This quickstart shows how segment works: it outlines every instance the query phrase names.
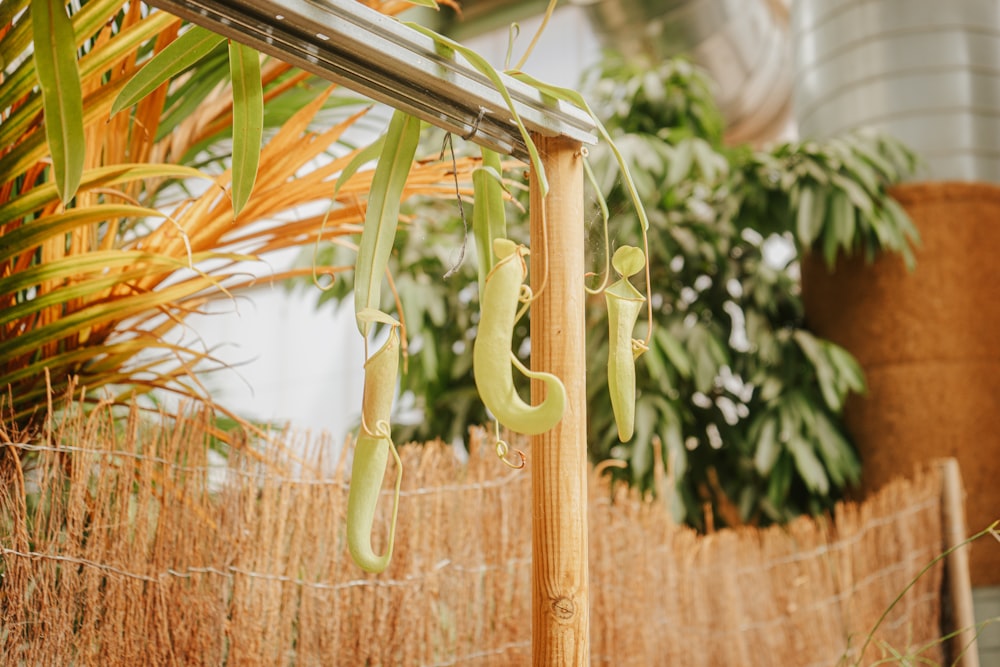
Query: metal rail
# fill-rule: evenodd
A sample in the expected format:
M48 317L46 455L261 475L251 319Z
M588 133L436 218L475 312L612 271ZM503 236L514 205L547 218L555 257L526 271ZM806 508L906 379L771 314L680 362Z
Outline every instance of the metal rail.
M527 150L503 98L488 79L454 54L442 53L432 39L353 0L150 0L152 5L358 92L493 150L527 160ZM529 131L545 136L564 136L583 143L595 143L593 122L588 115L571 105L543 96L538 91L507 76L503 77L519 116Z

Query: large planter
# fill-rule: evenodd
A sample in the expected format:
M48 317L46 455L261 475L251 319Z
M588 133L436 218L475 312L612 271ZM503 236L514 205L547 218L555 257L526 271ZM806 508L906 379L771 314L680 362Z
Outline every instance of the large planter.
M868 384L867 396L850 400L845 411L847 426L861 450L864 488L873 490L918 462L951 455L959 460L967 491L967 517L970 530L977 531L1000 517L1000 260L1000 187L986 184L946 182L909 184L896 188L892 194L905 207L922 235L915 271L909 273L898 256L881 256L869 265L862 257L840 259L832 274L818 255L804 258L802 266L803 295L809 328L852 351L864 368ZM1000 548L995 544L983 544L971 550L972 581L976 585L1000 585Z

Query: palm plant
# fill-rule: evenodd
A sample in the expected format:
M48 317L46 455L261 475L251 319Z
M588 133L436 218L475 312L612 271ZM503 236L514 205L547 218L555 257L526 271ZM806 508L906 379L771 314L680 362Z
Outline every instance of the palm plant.
M245 263L279 250L314 243L319 235L349 245L349 236L359 231L372 171L351 169L333 197L335 181L360 151L344 142L344 135L364 118L371 104L271 58L260 66L261 133L268 140L253 157L258 166L249 173L252 196L246 186L247 165L234 155L233 119L246 112L247 98L232 90L227 44L220 40L199 59L122 112L111 114L116 101L130 79L187 29L177 17L122 0L89 0L66 18L61 3L16 0L1 7L0 60L6 64L0 89L0 378L4 416L22 428L30 426L51 393L60 394L74 380L89 391L110 388L115 399L160 389L211 402L196 373L212 361L210 350L171 342L168 334L211 299L226 298L261 281L248 274ZM79 77L80 104L47 97L38 76L68 70L50 57L56 45L31 40L41 16L65 37L64 17L70 27L69 45L80 54L72 69ZM454 196L455 178L451 161L417 163L410 174L404 195ZM269 275L270 281L314 272L311 266ZM317 267L317 273L335 275L343 267ZM406 6L395 1L386 5L389 12ZM462 160L458 171L468 173L471 163Z

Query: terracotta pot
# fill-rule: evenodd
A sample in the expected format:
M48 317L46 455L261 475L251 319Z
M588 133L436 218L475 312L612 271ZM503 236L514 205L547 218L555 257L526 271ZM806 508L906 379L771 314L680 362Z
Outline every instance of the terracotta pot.
M832 275L818 255L805 258L802 265L803 293L807 323L813 331L849 349L862 364L868 383L868 395L850 400L845 411L847 426L861 450L864 489L877 489L894 476L909 473L916 463L948 455L958 458L967 492L967 520L970 532L976 532L1000 518L1000 260L1000 187L988 183L913 183L896 188L892 194L906 209L923 237L914 272L908 272L899 256L882 256L869 265L862 258L840 259ZM1000 544L980 544L972 547L971 560L973 585L1000 585Z

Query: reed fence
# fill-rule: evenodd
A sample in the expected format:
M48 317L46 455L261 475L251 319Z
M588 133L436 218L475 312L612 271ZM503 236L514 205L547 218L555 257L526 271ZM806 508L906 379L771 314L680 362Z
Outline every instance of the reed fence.
M132 666L137 665L394 665L418 666L530 664L530 473L501 465L486 434L473 430L467 463L439 442L401 448L405 468L394 559L383 575L367 575L351 563L343 540L348 467L330 440L287 434L268 447L245 449L215 461L208 446L211 431L204 415L150 421L134 410L126 421L114 419L109 406L87 412L69 410L54 429L29 443L0 435L0 665ZM590 487L591 647L593 664L636 665L819 667L872 663L895 654L940 662L942 567L933 566L894 604L897 595L942 551L941 476L930 468L892 483L862 503L842 503L828 519L799 519L784 527L719 531L707 536L673 524L667 507L593 473ZM375 533L384 537L390 503L385 496Z

